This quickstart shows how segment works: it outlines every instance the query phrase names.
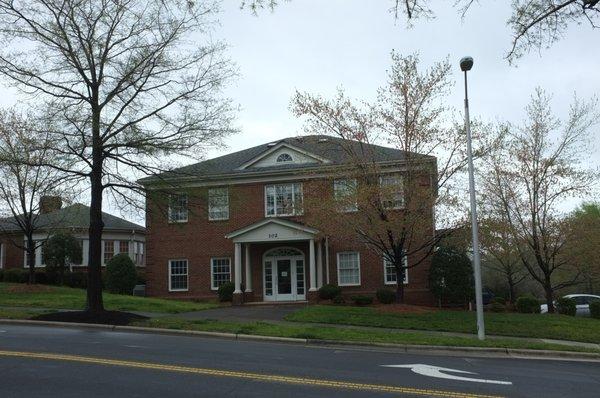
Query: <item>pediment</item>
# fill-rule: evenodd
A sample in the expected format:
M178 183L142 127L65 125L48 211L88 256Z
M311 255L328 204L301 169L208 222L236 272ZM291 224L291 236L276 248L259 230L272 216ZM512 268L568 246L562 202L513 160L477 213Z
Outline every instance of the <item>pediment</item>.
M274 145L264 152L239 167L240 170L247 169L295 165L316 164L314 165L331 163L329 160L285 142L282 142Z
M267 219L232 232L226 235L226 238L231 239L235 242L247 243L256 242L283 241L289 241L306 240L314 238L318 231L312 228L291 221L272 218Z

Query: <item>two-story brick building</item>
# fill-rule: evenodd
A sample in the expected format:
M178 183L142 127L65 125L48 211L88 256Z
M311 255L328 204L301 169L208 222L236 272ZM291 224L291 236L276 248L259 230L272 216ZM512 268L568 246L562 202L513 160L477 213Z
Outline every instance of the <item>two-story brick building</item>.
M321 195L336 195L339 187L333 173L349 163L347 151L342 150L342 139L325 136L302 136L276 141L205 161L140 181L147 189L146 225L147 229L147 294L153 296L187 298L214 298L219 285L231 281L235 282L234 302L265 301L301 301L316 298L317 289L327 282L341 286L344 294L373 293L384 286L393 289L396 284L396 271L382 256L358 240L327 235L308 223L304 211L305 196L317 192ZM429 261L425 261L417 267L410 269L404 279L406 302L430 305L433 300L428 288ZM369 145L373 158L389 181L399 181L406 159L405 152L391 148ZM430 218L422 221L433 235L433 211ZM424 161L435 162L435 158L423 156ZM400 186L400 195L406 194Z

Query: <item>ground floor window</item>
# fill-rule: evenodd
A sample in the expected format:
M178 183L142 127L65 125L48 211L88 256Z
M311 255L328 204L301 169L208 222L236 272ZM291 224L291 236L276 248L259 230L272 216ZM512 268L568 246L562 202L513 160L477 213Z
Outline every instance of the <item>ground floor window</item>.
M188 260L169 260L169 291L188 291Z
M114 245L114 241L104 240L106 241L103 241L104 245L103 260L103 264L107 264L109 260L113 258L114 256L114 251L115 247Z
M348 286L359 285L361 284L360 275L360 256L358 252L342 252L337 254L337 263L338 285L341 286Z
M211 288L216 291L220 286L231 281L231 266L229 258L211 258Z
M122 253L129 254L129 241L119 241L119 253Z
M394 285L397 283L397 275L396 268L391 261L384 257L384 280L385 284ZM408 271L406 268L408 265L406 256L404 259L404 264L405 270L404 268L403 282L404 284L408 283L408 274L407 276Z

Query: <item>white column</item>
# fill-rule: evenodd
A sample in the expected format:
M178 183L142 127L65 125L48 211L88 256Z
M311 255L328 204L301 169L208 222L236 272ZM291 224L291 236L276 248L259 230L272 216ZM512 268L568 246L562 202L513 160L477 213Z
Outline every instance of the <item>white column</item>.
M252 292L252 279L251 272L250 251L250 244L248 243L246 244L245 245L245 292L249 293Z
M234 277L235 287L234 294L242 294L241 287L241 275L242 271L241 266L241 254L242 256L241 247L241 243L235 243L234 262L235 266L234 273Z
M310 286L309 291L315 291L317 290L316 285L316 273L315 258L315 254L314 239L310 239L309 244L309 254L310 276Z
M322 244L320 239L317 243L317 288L318 288L322 287L323 283L323 273L322 252Z
M329 284L330 282L330 276L329 257L329 243L327 235L325 238L325 252L326 272L326 283Z

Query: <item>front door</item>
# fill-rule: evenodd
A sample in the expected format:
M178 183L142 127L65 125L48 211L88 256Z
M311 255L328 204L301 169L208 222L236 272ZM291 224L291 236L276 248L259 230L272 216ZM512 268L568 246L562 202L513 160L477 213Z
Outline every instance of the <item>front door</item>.
M283 252L279 252L274 255L265 256L263 267L264 301L290 301L305 300L304 267L304 258L301 252L293 255L281 255Z

